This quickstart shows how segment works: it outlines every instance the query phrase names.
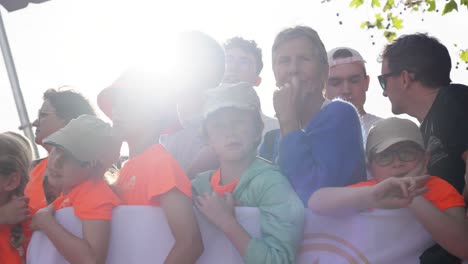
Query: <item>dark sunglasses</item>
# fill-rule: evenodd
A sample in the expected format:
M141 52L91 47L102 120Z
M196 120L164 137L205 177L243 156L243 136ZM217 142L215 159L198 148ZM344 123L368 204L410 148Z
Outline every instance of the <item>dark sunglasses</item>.
M380 85L383 90L386 90L387 78L391 76L395 76L400 74L402 72L392 72L388 73L380 75L377 77Z

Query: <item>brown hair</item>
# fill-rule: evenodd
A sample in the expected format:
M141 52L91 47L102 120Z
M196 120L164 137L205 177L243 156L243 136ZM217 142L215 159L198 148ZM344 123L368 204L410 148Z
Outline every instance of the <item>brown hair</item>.
M89 115L96 116L96 112L87 98L83 95L67 86L64 86L57 89L49 89L44 93L43 98L44 101L47 101L55 108L57 116L68 123L68 122L77 117L84 114Z
M13 136L6 134L0 134L0 177L7 177L14 173L19 173L20 177L20 182L18 186L10 195L10 200L13 195L21 196L24 195L24 190L29 178L28 174L31 161L30 154L24 143L23 143ZM11 229L11 237L10 242L11 246L18 249L22 246L24 239L24 234L21 227L21 224L16 224Z

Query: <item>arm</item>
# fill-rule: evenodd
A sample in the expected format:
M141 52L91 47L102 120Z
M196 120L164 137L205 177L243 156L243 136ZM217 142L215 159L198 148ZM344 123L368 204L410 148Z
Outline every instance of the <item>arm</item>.
M166 264L173 263L179 264L188 263L195 263L202 253L203 251L203 244L197 221L193 212L192 204L190 199L177 189L174 188L168 192L163 194L158 197L161 203L161 207L165 214L169 225L175 240L175 243L165 261Z
M298 131L292 132L282 138L279 151L279 164L283 173L287 177L305 205L313 192L323 187L340 187L366 180L366 175L361 126L355 109L347 103L337 101L331 103L314 117L313 122L309 123L305 131Z
M315 213L323 215L346 215L373 208L384 209L394 209L407 207L411 202L413 198L427 191L423 184L430 178L427 176L414 176L416 177L396 178L392 177L386 179L374 186L352 187L336 187L320 189L311 196L308 202L308 207L312 209Z
M100 263L104 264L107 254L108 243L110 234L110 222L106 220L82 220L83 226L83 239L77 237L69 232L60 224L56 220L51 212L52 208L50 206L37 212L33 219L32 228L42 230L57 249L69 263L91 264Z
M409 208L419 221L433 237L433 239L449 252L463 259L468 259L468 219L465 214L465 211L463 207L453 207L446 210L442 211L437 208L431 203L423 197L416 197L410 205Z

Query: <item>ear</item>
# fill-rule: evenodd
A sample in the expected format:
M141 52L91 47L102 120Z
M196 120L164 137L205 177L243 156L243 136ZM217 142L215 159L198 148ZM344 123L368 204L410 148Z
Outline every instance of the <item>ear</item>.
M411 75L408 71L405 70L400 73L401 75L402 86L404 90L408 90L408 88L410 84L413 80L412 76Z
M21 176L19 172L15 172L6 177L8 178L6 182L5 180L5 185L3 186L3 190L8 191L13 191L18 188L19 185L21 180Z
M370 78L368 74L365 78L366 86L366 90L365 90L367 93L369 86L370 82Z
M259 76L258 75L255 81L254 86L257 87L261 84L262 80L263 79Z

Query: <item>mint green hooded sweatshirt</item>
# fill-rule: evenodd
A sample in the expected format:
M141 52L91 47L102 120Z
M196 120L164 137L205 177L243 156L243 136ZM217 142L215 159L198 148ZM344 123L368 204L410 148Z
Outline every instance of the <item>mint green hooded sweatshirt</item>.
M268 264L281 263L295 263L296 252L299 244L302 239L304 219L304 206L291 186L286 177L281 174L277 167L262 159L257 158L241 176L239 181L233 192L233 199L241 202L242 206L259 208L260 214L260 225L262 237L256 238L252 237L248 245L246 256L243 256L245 263L249 264L270 263ZM210 181L214 171L209 171L200 174L192 180L193 198L206 192L212 193Z

